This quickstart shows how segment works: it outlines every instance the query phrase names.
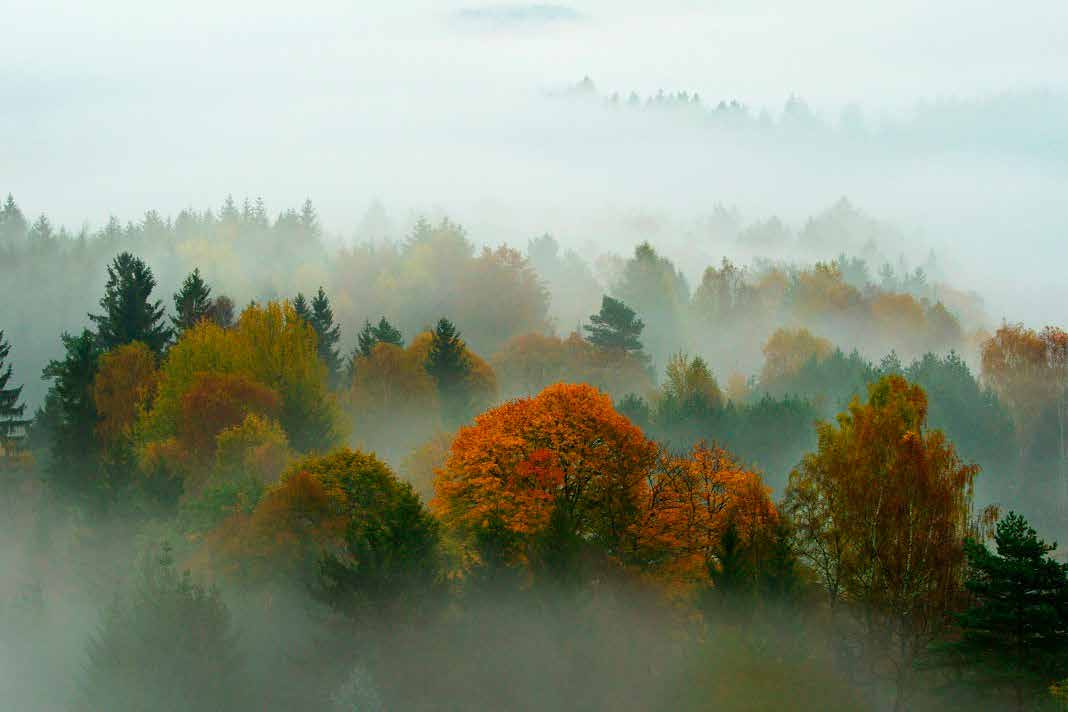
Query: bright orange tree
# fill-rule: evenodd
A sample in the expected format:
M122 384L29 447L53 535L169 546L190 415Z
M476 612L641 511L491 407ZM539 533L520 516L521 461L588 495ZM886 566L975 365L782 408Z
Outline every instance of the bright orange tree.
M642 431L613 409L610 398L589 385L556 384L533 397L508 402L477 417L473 426L461 429L455 439L444 467L437 474L433 507L440 517L471 543L492 530L505 540L503 558L510 564L530 562L538 535L545 531L555 511L567 525L567 534L616 557L623 557L638 533L642 510L648 501L648 480L658 461L658 447L643 436Z
M652 568L671 583L680 584L707 582L708 566L713 564L728 522L733 522L743 543L750 545L777 523L778 515L770 497L770 489L765 486L758 474L744 467L727 450L702 443L694 447L689 457L665 456L655 474L649 481L648 502L643 509L645 516L641 526L640 545L647 567ZM750 553L756 554L756 546L748 546Z

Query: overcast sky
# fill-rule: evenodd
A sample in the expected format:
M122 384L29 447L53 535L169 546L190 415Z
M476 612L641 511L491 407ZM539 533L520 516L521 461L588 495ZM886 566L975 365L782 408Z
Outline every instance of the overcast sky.
M1031 245L1025 257L1048 269L1050 252L1064 245L1063 202L1068 176L1064 159L1037 163L972 146L966 155L911 155L865 163L810 152L752 153L665 126L636 141L543 96L590 75L603 91L690 90L711 101L734 98L778 113L789 94L801 95L822 116L835 121L844 106L859 103L867 117L907 116L919 102L943 98L974 99L1043 88L1057 95L1068 88L1068 3L1056 0L998 3L961 0L874 2L814 0L792 2L595 0L557 4L490 3L407 0L384 2L197 0L169 4L110 0L6 0L0 13L0 192L12 192L31 215L47 212L63 224L101 224L109 213L133 220L145 210L216 206L225 194L263 196L274 210L315 198L329 228L348 232L373 197L395 206L433 205L462 215L477 204L522 217L515 230L530 235L554 228L551 208L564 212L576 204L667 208L696 215L717 200L760 212L802 216L847 194L866 210L931 231L933 243L959 243L976 263L975 278L994 274L1005 250ZM1050 270L1032 302L1046 300L1062 279Z

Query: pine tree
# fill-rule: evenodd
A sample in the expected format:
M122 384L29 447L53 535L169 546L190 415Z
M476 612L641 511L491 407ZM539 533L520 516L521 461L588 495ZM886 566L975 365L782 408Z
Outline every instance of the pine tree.
M0 245L7 245L11 246L23 244L26 238L28 227L28 223L25 217L14 201L13 196L9 193L0 212Z
M748 550L740 535L736 522L733 517L728 520L714 557L707 562L707 568L712 587L706 600L710 608L726 609L733 613L744 612L740 609L752 592L753 574Z
M10 352L10 344L5 342L4 332L0 329L0 458L22 437L22 428L27 425L29 421L22 419L25 412L25 405L19 403L23 386L9 385L13 370L11 364L5 362Z
M390 344L403 347L404 343L402 333L392 325L383 315L374 329L374 335L377 342Z
M134 341L141 341L157 354L161 354L171 338L173 331L163 324L164 309L160 301L149 301L156 282L151 270L142 260L124 251L107 267L108 277L104 297L99 301L104 313L97 315L89 314L90 320L96 325L98 344L104 351Z
M340 339L340 326L334 323L333 312L328 299L321 285L311 303L311 312L310 323L315 331L318 338L318 354L327 367L328 376L331 387L336 387L340 376L341 361L337 347L337 343Z
M375 327L366 319L365 323L357 335L357 346L353 354L353 360L358 357L362 357L366 358L370 357L378 341Z
M588 334L586 338L588 342L602 349L630 353L641 354L642 344L639 338L644 328L644 324L634 311L620 301L605 295L602 300L602 305L598 314L591 315L589 324L583 327Z
M51 431L51 456L50 469L53 482L65 493L79 498L98 493L92 478L96 476L95 459L97 444L95 434L98 417L92 394L92 385L97 372L100 352L95 335L88 330L76 337L65 333L61 336L65 351L64 359L50 361L42 376L52 382L41 419L47 421Z
M449 319L441 318L432 334L432 340L425 367L437 385L446 422L451 426L460 425L466 418L467 412L466 383L471 367L465 344L460 333Z
M299 218L299 223L305 235L310 238L317 239L321 236L321 229L317 212L314 207L310 199L306 199L302 206L302 209Z
M185 278L180 290L173 296L176 316L171 318L176 334L180 334L196 325L200 320L210 317L213 307L213 303L210 297L212 289L203 281L198 267Z
M293 307L296 314L300 319L308 323L311 323L311 310L303 293L298 293L293 302Z
M958 616L962 638L951 646L984 682L1009 686L1014 692L1018 709L1023 709L1029 694L1042 694L1049 683L1068 674L1068 565L1057 562L1048 554L1057 547L1042 541L1021 515L1011 513L997 523L995 536L996 554L974 539L965 540L965 548L970 574L964 585L975 598L975 605Z
M146 560L142 566L136 589L130 596L117 599L107 612L98 633L90 640L84 679L76 709L129 711L136 710L209 710L240 709L248 686L243 677L239 650L229 611L219 592L193 583L189 571L179 575L169 546L165 544L159 554Z

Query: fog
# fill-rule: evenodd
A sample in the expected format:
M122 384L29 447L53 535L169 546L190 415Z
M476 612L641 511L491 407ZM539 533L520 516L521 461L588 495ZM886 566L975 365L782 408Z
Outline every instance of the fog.
M372 198L403 218L437 208L467 224L476 240L490 243L552 231L568 243L590 240L626 252L605 219L652 211L682 222L701 219L715 202L739 207L752 220L772 214L797 222L843 196L880 218L897 222L967 270L967 285L987 293L994 318L1054 320L1068 295L1050 252L1062 249L1064 224L1057 207L1068 180L1064 136L1067 51L1056 30L1068 17L1062 2L1035 2L975 11L970 3L898 3L877 9L844 2L782 3L755 8L745 3L574 3L567 5L478 4L445 2L349 3L194 2L172 10L107 0L73 8L55 2L8 2L0 74L0 183L32 216L44 211L62 225L102 224L108 214L132 220L150 208L171 215L183 208L216 205L225 194L261 196L273 207L313 197L330 232L347 238ZM804 100L818 118L852 137L815 141L803 134L772 139L663 120L622 121L608 112L547 98L590 76L602 93L698 92L707 105L736 100L776 121L792 94ZM1016 274L1028 274L1024 290L1003 270L1011 252Z
M1024 674L1011 667L990 698L964 659L941 657L963 638L959 614L974 602L965 537L988 542L999 512L1021 511L1046 540L1068 537L1068 397L1063 330L1067 318L1068 4L1046 0L980 8L964 0L894 3L586 0L542 2L192 0L171 6L122 0L7 0L0 9L0 641L0 698L20 709L724 709L913 709L1022 708ZM930 458L943 480L889 491L901 507L871 507L862 490L815 515L798 482L835 454L824 426L877 386L924 389L894 402L910 428L894 441L889 416L866 434L890 454L940 429L956 449ZM1068 678L1067 652L1028 679L1027 699L1049 705L1048 684ZM933 511L926 540L866 542L911 529L885 511ZM891 590L901 551L924 562L925 583ZM856 550L829 566L818 553L832 524ZM1029 338L1047 350L1033 363L1011 349ZM495 477L511 488L499 502L477 489ZM178 306L195 268L206 292ZM574 486L574 471L604 484Z

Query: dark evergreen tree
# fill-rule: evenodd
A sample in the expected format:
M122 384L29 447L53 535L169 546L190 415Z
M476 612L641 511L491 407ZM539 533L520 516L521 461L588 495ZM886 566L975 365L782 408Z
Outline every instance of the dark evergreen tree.
M591 315L589 324L582 327L587 333L586 339L592 344L603 349L637 354L641 355L642 344L639 338L644 328L644 324L634 311L620 301L605 295L602 300L602 305L598 314Z
M107 267L108 277L104 297L99 301L104 313L88 316L97 327L97 344L105 351L133 341L141 341L156 353L160 355L172 337L172 330L163 323L164 309L160 301L151 302L150 298L156 282L151 270L142 260L127 252L123 252Z
M432 340L425 367L436 383L441 401L443 413L448 424L453 428L466 420L468 407L467 388L467 380L471 367L465 344L460 333L449 319L441 318L432 333Z
M374 326L374 335L377 342L391 344L400 347L404 346L403 334L397 329L382 315L378 324Z
M20 246L25 242L28 228L27 220L15 202L13 196L9 193L0 211L0 246Z
M352 358L361 357L367 358L371 355L378 340L375 328L367 319L365 323L357 335L357 345Z
M30 422L22 418L25 412L25 405L20 403L22 386L14 386L11 382L13 371L12 365L6 362L11 348L5 340L4 332L0 329L0 459L10 450L23 435L23 428Z
M310 323L316 333L318 341L318 353L327 368L328 377L331 387L336 387L340 377L340 371L341 361L337 347L337 343L340 339L340 326L334 323L333 312L328 299L321 285L311 303L311 310Z
M213 307L211 299L211 289L204 281L200 275L199 268L195 268L185 279L179 291L174 295L175 317L170 318L176 334L180 334L186 330L196 325L200 320L210 317Z
M99 349L96 336L88 330L84 330L77 338L66 333L61 336L66 354L62 360L53 360L44 368L43 377L52 381L41 419L50 423L52 452L49 466L52 481L62 493L79 499L92 498L100 494L96 464L97 442L95 435L98 417L92 394L92 385L98 369Z
M298 317L304 321L310 323L311 321L311 309L303 293L298 293L293 302L293 307Z
M85 675L76 708L86 710L112 710L116 712L133 712L143 710L228 710L245 708L249 686L243 675L242 663L229 611L218 590L205 588L193 582L189 573L179 574L169 547L164 545L158 556L145 560L135 590L130 596L118 598L107 612L99 631L89 642Z
M400 347L404 346L403 336L399 330L392 326L383 315L377 325L373 325L367 319L357 335L357 345L350 356L347 366L346 380L351 382L355 372L357 358L370 358L375 346L379 343L391 344Z
M1059 563L1048 555L1057 547L1041 540L1021 515L1011 513L997 523L995 536L996 554L975 539L966 539L965 546L969 572L965 585L976 601L973 606L958 616L961 639L950 646L975 676L975 683L1008 688L1013 691L1018 710L1023 708L1031 695L1044 693L1050 683L1068 675L1068 564Z

